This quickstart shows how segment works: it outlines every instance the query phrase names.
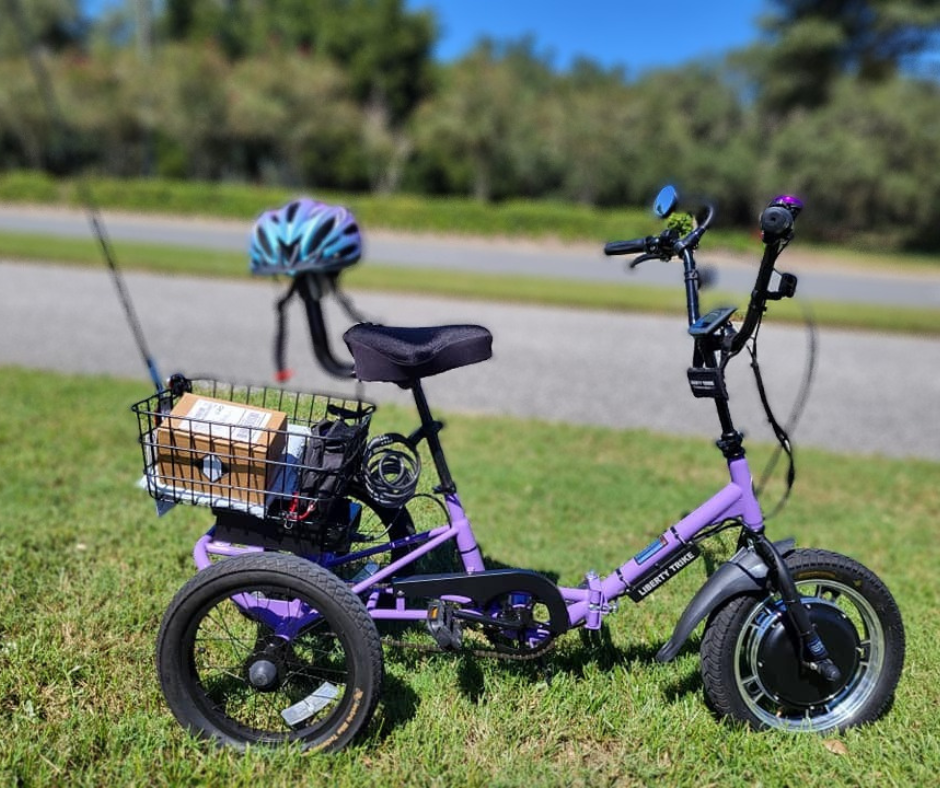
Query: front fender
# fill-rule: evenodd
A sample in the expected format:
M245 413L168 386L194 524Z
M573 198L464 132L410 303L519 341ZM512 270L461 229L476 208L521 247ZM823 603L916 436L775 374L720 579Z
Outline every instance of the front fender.
M760 593L766 590L767 566L752 548L742 548L718 569L705 583L691 600L676 625L673 634L656 655L657 661L666 662L675 658L688 638L698 625L703 620L715 609L729 599L742 594ZM792 538L773 543L782 557L795 550L795 542Z

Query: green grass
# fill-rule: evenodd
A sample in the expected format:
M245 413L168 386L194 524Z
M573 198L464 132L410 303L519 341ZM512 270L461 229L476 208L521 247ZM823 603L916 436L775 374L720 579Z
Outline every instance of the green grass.
M550 662L556 671L549 685L539 670L489 661L385 650L389 681L367 738L339 755L252 752L241 757L190 741L165 708L154 673L153 646L161 616L175 592L192 573L190 547L210 522L207 510L181 507L159 520L150 501L135 485L140 463L130 402L150 394L143 383L0 368L0 531L5 539L0 565L0 785L452 786L526 785L709 786L933 786L940 768L940 746L936 734L940 687L935 641L939 630L936 519L940 506L939 465L803 451L795 497L771 530L775 537L794 535L800 544L842 551L864 562L886 581L900 603L909 636L907 665L894 706L880 723L835 737L754 734L717 722L704 706L695 642L669 665L652 658L704 575L701 561L637 607L628 602L608 620L610 641L592 651L575 632L564 636ZM589 567L605 573L644 546L674 519L726 481L721 459L709 441L658 437L646 433L453 415L443 436L461 492L488 558L556 573L562 583L575 584ZM405 429L414 422L409 412L384 406L375 417L376 429ZM769 447L752 447L755 469L761 469Z
M354 267L344 274L344 281L349 288L394 293L422 293L442 296L635 312L685 314L685 305L682 287L667 288L630 284L605 283L601 284L518 275L495 275L369 263ZM248 278L245 256L240 253L126 242L114 245L120 268L176 274ZM940 335L940 310L872 305L860 306L835 303L813 302L813 317L819 324L836 327L928 335ZM91 266L103 266L100 247L93 239L68 239L0 231L0 257L13 260L44 261ZM774 321L798 323L805 319L799 303L782 302L772 306ZM744 306L748 294L706 291L702 300L706 306L733 303Z

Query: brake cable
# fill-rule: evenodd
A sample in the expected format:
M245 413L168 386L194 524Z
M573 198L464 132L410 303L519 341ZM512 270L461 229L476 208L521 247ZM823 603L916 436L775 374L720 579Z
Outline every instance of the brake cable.
M818 344L816 326L807 303L800 301L807 330L807 359L804 369L803 379L787 423L786 427L781 426L777 420L770 405L758 360L757 343L762 317L758 322L751 340L747 346L760 399L778 444L762 473L760 480L756 486L755 493L759 496L769 480L780 458L781 453L786 453L788 460L788 466L785 491L770 513L764 516L765 521L777 515L787 503L796 477L796 471L792 445L789 434L795 430L804 410L815 374Z
M88 215L89 222L110 272L136 344L157 392L164 392L164 384L146 342L143 330L121 272L117 266L116 259L97 206L84 177L80 175L76 181L76 186L79 200ZM37 88L53 128L61 141L66 137L67 129L61 107L57 99L49 73L42 62L28 29L25 16L19 0L7 0L7 6L17 30L26 58L37 84Z

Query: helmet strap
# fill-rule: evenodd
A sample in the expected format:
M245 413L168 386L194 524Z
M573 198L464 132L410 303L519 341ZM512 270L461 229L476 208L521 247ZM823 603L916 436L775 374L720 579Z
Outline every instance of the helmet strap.
M372 321L357 309L348 295L339 288L339 272L333 275L332 287L334 295L349 319L355 323L367 323Z
M276 321L276 332L274 353L275 357L276 379L280 382L286 382L294 374L286 367L286 343L287 335L286 308L289 302L296 292L298 287L299 278L293 278L288 292L277 301L276 310L277 314Z

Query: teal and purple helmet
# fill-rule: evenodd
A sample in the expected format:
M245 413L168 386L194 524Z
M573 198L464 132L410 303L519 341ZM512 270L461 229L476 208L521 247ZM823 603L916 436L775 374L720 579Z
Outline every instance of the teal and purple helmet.
M334 273L359 261L362 251L362 242L359 227L351 212L344 207L328 205L303 196L277 209L264 212L257 219L251 233L250 252L250 270L255 275L297 274L305 272Z

